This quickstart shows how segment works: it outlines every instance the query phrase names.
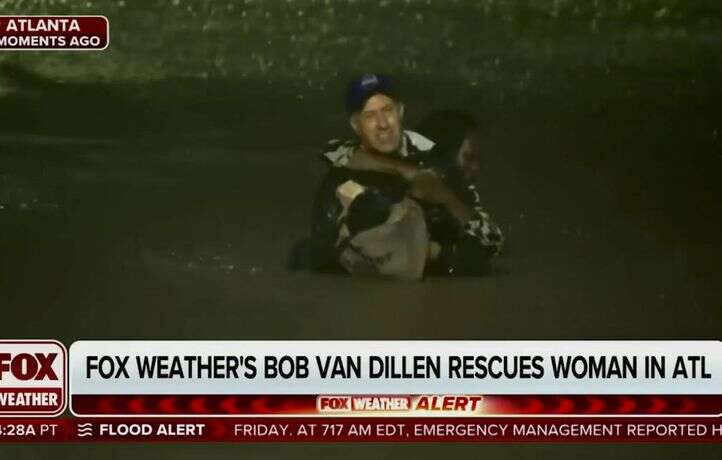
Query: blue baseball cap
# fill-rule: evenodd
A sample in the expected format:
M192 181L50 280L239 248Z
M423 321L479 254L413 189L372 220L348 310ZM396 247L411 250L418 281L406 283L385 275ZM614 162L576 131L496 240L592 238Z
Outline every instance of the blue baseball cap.
M369 98L377 94L383 94L396 100L396 91L392 79L388 76L380 74L365 74L360 77L350 82L347 88L346 97L346 109L349 114L357 113L361 110Z

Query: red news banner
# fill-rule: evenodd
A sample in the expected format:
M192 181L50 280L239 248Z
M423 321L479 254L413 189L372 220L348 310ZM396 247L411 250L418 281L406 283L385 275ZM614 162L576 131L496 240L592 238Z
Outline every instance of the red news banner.
M442 442L722 442L722 342L551 342L306 341L76 341L68 351L62 343L52 340L0 340L0 442ZM67 409L76 417L55 418Z
M107 48L109 41L109 24L107 18L103 16L0 16L0 50L101 50Z

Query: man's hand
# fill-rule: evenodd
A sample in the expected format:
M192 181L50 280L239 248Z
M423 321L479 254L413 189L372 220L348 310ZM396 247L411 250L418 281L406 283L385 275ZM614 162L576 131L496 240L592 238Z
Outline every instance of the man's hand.
M410 189L409 194L415 198L432 203L439 204L445 207L448 212L462 225L466 224L473 216L472 210L467 206L450 190L439 176L433 171L428 169L419 171L410 182Z
M428 202L442 205L448 202L453 194L444 183L440 177L432 170L428 169L417 171L409 180L410 184L409 194L413 197Z
M345 167L350 169L382 172L402 176L410 185L409 194L415 198L444 206L449 212L453 216L463 225L470 220L473 214L471 209L462 202L444 183L440 176L430 169L423 169L387 155L372 153L360 148L354 152Z

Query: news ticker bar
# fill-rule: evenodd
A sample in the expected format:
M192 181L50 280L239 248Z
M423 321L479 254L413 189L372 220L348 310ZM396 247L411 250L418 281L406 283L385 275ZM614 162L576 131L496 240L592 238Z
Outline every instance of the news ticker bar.
M68 51L101 50L107 48L109 41L109 20L104 16L82 15L70 16L66 15L42 16L37 15L17 16L0 15L0 50L30 50L41 51L64 50Z
M544 442L722 442L722 419L666 419L652 418L644 420L617 419L520 418L516 419L496 418L473 420L462 418L430 419L386 418L382 419L314 418L284 418L269 420L254 418L218 419L214 418L162 419L74 419L63 418L50 421L32 419L9 419L0 421L0 442L258 442Z

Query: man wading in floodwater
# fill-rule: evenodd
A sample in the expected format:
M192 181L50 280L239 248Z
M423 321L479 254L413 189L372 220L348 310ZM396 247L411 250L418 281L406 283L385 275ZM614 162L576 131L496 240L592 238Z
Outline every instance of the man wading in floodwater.
M480 274L490 257L499 252L503 239L501 232L476 202L465 202L444 182L439 174L428 167L435 162L434 142L415 132L402 129L404 110L389 76L367 74L349 84L346 95L346 107L350 123L358 139L352 142L330 141L322 156L332 167L324 179L316 197L313 220L312 239L305 256L313 269L330 270L339 266L351 274L377 274L406 279L420 279L425 272L464 275ZM448 222L442 235L436 234L426 223L435 208L437 217Z

